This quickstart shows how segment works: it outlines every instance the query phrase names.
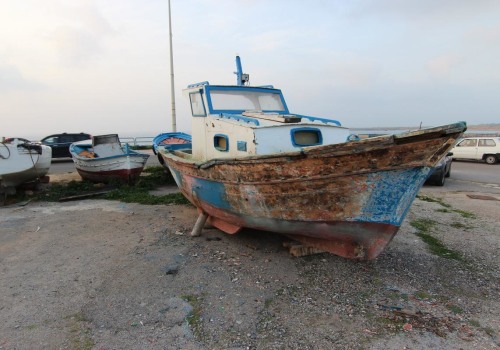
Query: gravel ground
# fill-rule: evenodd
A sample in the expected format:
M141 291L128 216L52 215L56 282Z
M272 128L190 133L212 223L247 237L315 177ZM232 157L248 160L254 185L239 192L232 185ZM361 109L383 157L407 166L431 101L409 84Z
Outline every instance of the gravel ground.
M355 262L325 253L293 258L283 246L285 239L278 235L248 230L233 236L226 235L215 229L204 229L202 237L190 237L189 233L196 220L196 210L189 206L149 206L100 200L89 200L64 203L34 203L0 208L0 349L381 349L500 349L500 231L499 227L500 195L494 194L488 199L472 199L465 193L430 193L424 188L412 207L399 233L383 254L372 262ZM458 254L458 259L443 258L433 253L414 227L417 222L430 222L429 235L439 240L449 250Z

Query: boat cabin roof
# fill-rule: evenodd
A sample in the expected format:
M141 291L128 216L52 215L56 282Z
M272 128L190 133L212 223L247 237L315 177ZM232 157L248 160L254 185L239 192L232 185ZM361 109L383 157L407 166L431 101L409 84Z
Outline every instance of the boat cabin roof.
M270 87L237 86L215 85L209 85L207 81L203 83L190 85L185 91L189 96L192 108L193 116L205 116L208 114L219 114L223 113L240 114L246 111L256 111L269 113L288 114L289 111L281 90ZM206 102L206 106L196 105L198 102L202 102L202 96Z
M299 122L303 119L309 122L316 122L338 126L342 125L336 120L294 114L290 114L281 90L268 86L220 85L211 85L207 82L189 85L184 91L189 97L192 115L194 117L205 117L208 115L217 115L223 118L232 119L257 126L263 126L268 124L268 122L295 123ZM268 121L263 123L264 120Z

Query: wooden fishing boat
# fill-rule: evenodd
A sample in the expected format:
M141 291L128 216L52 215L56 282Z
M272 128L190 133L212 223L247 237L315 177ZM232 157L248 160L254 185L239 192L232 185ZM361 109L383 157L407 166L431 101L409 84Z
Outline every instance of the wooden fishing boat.
M163 164L163 159L158 153L159 149L163 149L174 150L174 149L190 147L191 145L191 135L181 132L172 132L168 133L162 133L158 135L153 139L152 143L152 147L153 153L157 156L160 163Z
M9 193L15 193L15 188L20 185L29 182L38 180L44 177L50 168L52 156L51 148L47 146L25 141L21 141L18 139L13 139L8 142L0 143L0 193L6 194Z
M101 182L106 183L112 180L120 180L129 184L135 184L139 177L150 155L134 151L129 148L128 144L122 145L117 134L111 134L109 135L103 135L93 136L91 140L82 141L71 144L69 149L76 168L82 178L94 182Z
M245 85L248 76L242 73L240 60L237 56L237 86L211 85L207 82L189 86L186 92L190 99L192 114L192 143L175 149L163 148L158 151L182 192L198 209L200 214L193 230L194 235L199 234L206 220L214 226L227 233L233 234L246 227L284 234L306 245L348 258L365 260L377 258L397 232L419 190L427 178L432 168L453 146L456 139L467 129L464 122L399 134L359 140L337 121L290 113L280 90L269 87L254 87Z

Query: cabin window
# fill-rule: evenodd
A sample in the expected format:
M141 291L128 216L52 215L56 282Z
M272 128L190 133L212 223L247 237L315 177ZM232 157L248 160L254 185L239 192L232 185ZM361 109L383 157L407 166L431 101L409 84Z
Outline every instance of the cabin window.
M247 142L245 141L237 141L237 150L240 151L247 151Z
M323 143L321 131L315 128L299 128L297 129L292 129L291 132L292 144L296 147L305 147L309 146L320 145Z
M206 116L205 105L204 107L201 91L197 91L189 94L190 102L191 106L192 116L199 116L204 117Z
M233 91L229 90L219 90L211 89L209 95L213 109L217 111L247 111L251 110L268 111L286 111L280 94L263 91L253 91L247 88L243 89Z
M230 151L229 150L229 140L227 135L226 135L219 134L214 136L214 147L218 150L224 152Z

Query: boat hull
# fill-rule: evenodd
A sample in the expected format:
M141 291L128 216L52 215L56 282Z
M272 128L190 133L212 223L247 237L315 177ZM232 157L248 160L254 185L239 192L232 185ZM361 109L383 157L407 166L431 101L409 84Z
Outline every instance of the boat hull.
M2 144L0 151L0 193L9 188L14 188L24 183L34 181L43 177L47 174L51 164L52 154L50 147L43 145L27 145L7 144Z
M93 136L91 140L77 142L70 145L69 150L77 170L81 177L86 180L105 183L118 180L132 185L136 183L150 155L137 152L133 150L126 144L122 146L117 134L109 134Z
M129 184L135 184L138 180L148 158L148 155L138 155L136 156L117 156L100 159L96 158L88 159L78 159L74 158L75 167L82 178L94 182L101 182L106 183L115 180L123 181Z
M431 169L452 147L456 139L465 129L464 122L451 125L397 136L389 136L339 144L305 148L301 152L223 160L217 160L201 163L186 159L175 152L160 152L183 194L202 212L208 214L210 223L228 233L235 233L244 227L270 231L285 234L306 244L348 258L367 260L377 258L397 232L419 190L425 181Z

